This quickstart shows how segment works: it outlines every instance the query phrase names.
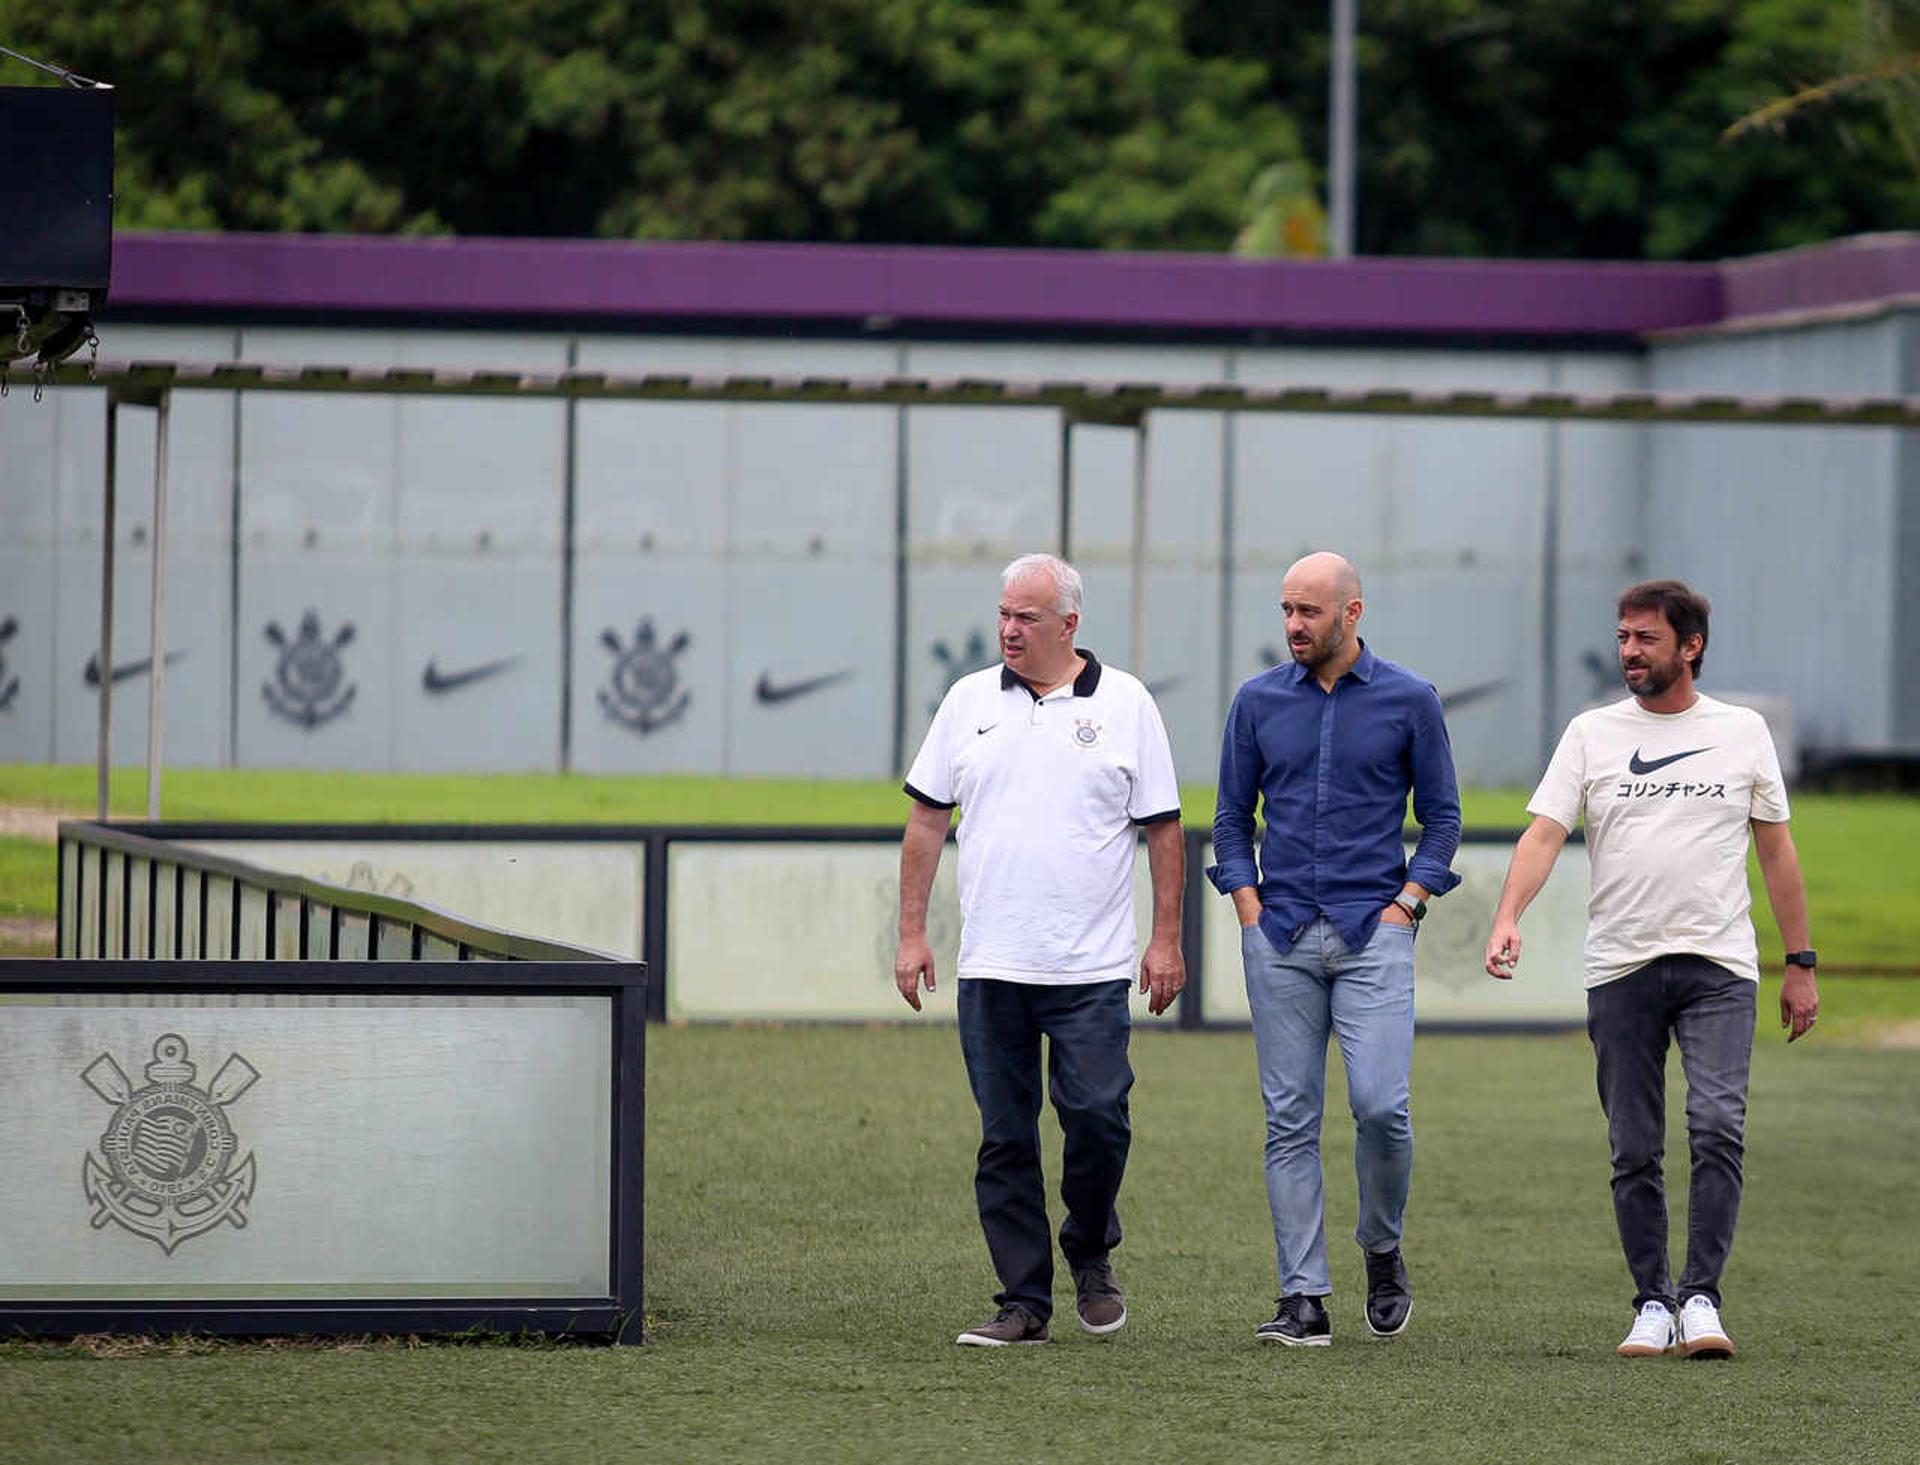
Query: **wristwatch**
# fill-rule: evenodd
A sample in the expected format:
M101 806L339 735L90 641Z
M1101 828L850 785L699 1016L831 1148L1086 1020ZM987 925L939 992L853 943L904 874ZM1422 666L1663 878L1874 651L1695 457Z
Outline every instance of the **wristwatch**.
M1402 892L1394 897L1393 902L1405 911L1413 922L1417 923L1422 920L1427 912L1427 903L1423 900L1419 900Z
M1816 952L1812 949L1799 950L1785 953L1784 961L1787 966L1797 966L1812 970L1816 968L1817 962Z

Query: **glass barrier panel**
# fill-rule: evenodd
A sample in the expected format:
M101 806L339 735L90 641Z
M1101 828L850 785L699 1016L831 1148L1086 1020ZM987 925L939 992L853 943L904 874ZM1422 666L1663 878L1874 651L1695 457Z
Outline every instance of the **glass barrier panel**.
M0 1022L13 1040L0 1074L0 1153L9 1156L8 1184L0 1187L0 1299L10 1302L84 1300L592 1297L610 1294L613 1001L608 995L494 996L405 995L105 994L0 996Z

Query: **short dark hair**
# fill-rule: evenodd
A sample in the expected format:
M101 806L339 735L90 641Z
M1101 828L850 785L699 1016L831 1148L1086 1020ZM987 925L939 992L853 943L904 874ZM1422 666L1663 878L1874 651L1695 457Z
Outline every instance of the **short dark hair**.
M1710 603L1680 580L1665 579L1648 581L1631 586L1620 595L1616 616L1623 618L1630 611L1657 611L1675 631L1677 640L1682 643L1691 636L1698 635L1701 640L1700 652L1689 661L1690 673L1696 678L1700 677L1709 631Z

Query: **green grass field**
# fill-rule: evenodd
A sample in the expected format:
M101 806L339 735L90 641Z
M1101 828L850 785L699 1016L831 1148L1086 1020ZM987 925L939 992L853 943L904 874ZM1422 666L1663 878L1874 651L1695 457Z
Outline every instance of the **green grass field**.
M988 1312L993 1284L971 1205L976 1122L951 1028L656 1028L649 1034L648 1301L653 1347L621 1350L502 1340L223 1344L191 1340L0 1344L0 1462L462 1462L678 1460L1525 1462L1913 1461L1920 1413L1911 1379L1920 1359L1907 1228L1919 1202L1920 980L1829 976L1818 1038L1786 1048L1769 1015L1778 986L1764 984L1753 1093L1746 1206L1724 1312L1742 1352L1728 1365L1614 1359L1631 1301L1607 1202L1605 1140L1584 1039L1422 1036L1415 1055L1418 1164L1406 1246L1419 1304L1409 1336L1378 1343L1359 1324L1349 1129L1334 1121L1327 1137L1337 1345L1306 1355L1253 1343L1274 1291L1250 1038L1241 1033L1141 1033L1136 1041L1135 1152L1123 1205L1129 1239L1116 1256L1134 1320L1113 1339L1087 1338L1066 1318L1052 1347L989 1353L954 1348L952 1335ZM183 771L168 774L167 817L264 820L899 823L902 797L891 784L533 776L413 777ZM1898 939L1920 898L1885 854L1920 837L1920 800L1807 797L1795 824L1826 960L1907 962ZM0 917L52 914L51 849L35 839L0 839ZM91 770L0 767L0 804L89 811ZM1516 828L1522 793L1469 793L1469 826ZM115 779L117 813L144 808L138 773ZM1206 824L1212 790L1187 789L1189 823Z
M1135 1151L1122 1204L1128 1239L1115 1255L1134 1317L1120 1335L1090 1339L1066 1321L1050 1347L987 1352L953 1347L958 1328L985 1316L993 1283L973 1213L970 1177L976 1123L951 1029L691 1029L650 1034L648 1288L654 1343L646 1349L383 1345L354 1347L161 1345L116 1358L56 1345L0 1345L0 1455L12 1465L199 1462L1010 1461L1657 1462L1912 1462L1920 1432L1910 1224L1920 1197L1920 1055L1761 1040L1755 1060L1745 1214L1727 1283L1725 1317L1741 1351L1730 1363L1618 1360L1610 1352L1630 1321L1630 1288L1612 1229L1604 1136L1583 1039L1422 1037L1415 1058L1418 1153L1406 1248L1419 1301L1407 1336L1376 1342L1361 1329L1348 1125L1327 1128L1336 1346L1307 1353L1255 1345L1251 1329L1271 1311L1273 1260L1260 1173L1261 1119L1246 1035L1143 1033L1136 1040Z

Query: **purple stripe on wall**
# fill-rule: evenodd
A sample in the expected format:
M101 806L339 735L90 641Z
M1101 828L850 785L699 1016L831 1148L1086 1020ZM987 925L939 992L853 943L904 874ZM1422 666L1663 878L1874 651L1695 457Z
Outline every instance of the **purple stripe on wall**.
M1726 295L1725 321L1828 309L1920 295L1920 237L1903 234L1882 234L1856 237L1790 251L1721 263Z
M1710 326L1723 320L1722 272L1713 265L1452 260L1250 261L1219 256L758 244L655 244L572 241L134 233L116 238L113 305L186 311L280 311L664 321L718 319L856 324L876 318L910 324L1134 330L1537 336L1629 336L1645 331Z

